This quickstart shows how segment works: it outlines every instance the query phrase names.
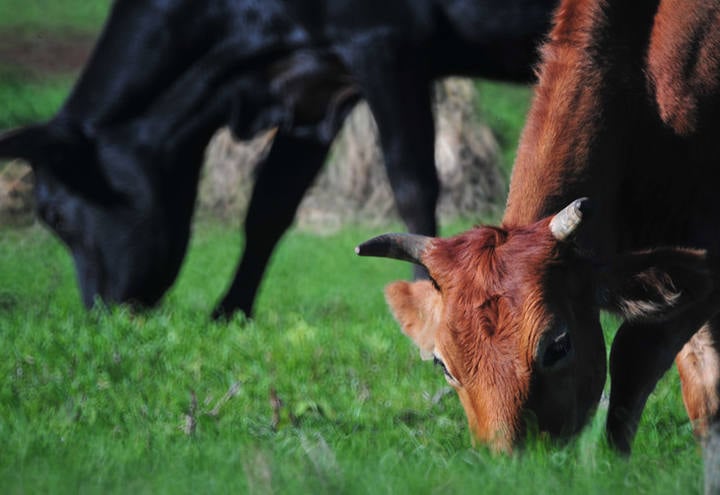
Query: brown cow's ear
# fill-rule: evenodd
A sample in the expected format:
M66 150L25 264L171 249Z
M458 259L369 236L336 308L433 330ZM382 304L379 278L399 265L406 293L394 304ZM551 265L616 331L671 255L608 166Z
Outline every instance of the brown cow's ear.
M688 306L707 297L713 286L713 282L705 251L677 248L663 248L650 251L637 252L617 258L603 274L601 282L601 303L604 309L619 313L629 320L664 320L683 310Z
M395 317L405 334L413 340L420 350L421 358L425 360L432 359L435 346L435 338L442 314L442 300L438 291L430 281L424 280L411 283L403 281L395 282L387 286L385 290L386 299Z

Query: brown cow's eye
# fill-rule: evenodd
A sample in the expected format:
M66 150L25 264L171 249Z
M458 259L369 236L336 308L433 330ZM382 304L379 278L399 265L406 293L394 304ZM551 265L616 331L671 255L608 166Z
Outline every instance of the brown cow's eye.
M433 357L433 364L442 368L442 369L445 374L449 374L445 365L438 357L434 356Z
M458 382L452 375L448 370L444 362L436 356L433 356L433 359L434 365L441 367L442 370L447 380L452 384L458 384Z
M557 364L570 354L572 350L572 344L568 332L563 332L550 343L545 350L542 362L543 367L550 368Z

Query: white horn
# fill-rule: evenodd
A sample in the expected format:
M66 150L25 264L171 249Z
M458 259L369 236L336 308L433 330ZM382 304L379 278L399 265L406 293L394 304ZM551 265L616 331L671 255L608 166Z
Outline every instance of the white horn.
M565 241L573 234L583 219L583 209L588 205L588 198L579 198L566 207L552 218L549 227L554 237L559 241Z

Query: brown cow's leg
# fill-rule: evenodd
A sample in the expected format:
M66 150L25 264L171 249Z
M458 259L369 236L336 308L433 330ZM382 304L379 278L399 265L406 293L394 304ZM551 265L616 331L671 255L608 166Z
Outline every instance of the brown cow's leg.
M624 323L619 330L612 344L610 359L611 393L607 422L607 433L609 442L622 453L629 453L639 420L649 394L653 391L658 381L669 368L675 357L698 329L702 327L716 312L718 296L717 292L704 301L679 314L667 321L658 323Z
M703 445L705 465L705 483L706 493L720 493L720 335L720 318L715 318L691 338L676 357L676 362L682 383L683 397L686 409L694 427L695 432Z
M720 321L716 318L710 323L703 326L682 349L675 359L682 383L683 398L688 415L692 422L696 434L702 439L706 436L712 423L717 419L719 407L720 375Z

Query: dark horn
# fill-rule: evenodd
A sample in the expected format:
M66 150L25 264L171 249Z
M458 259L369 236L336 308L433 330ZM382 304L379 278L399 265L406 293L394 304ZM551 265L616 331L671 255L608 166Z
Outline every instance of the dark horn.
M425 266L421 259L423 253L430 243L435 238L416 234L400 233L391 233L378 236L363 243L355 248L356 254L360 256L367 256L391 258L410 262Z
M583 210L586 210L589 202L588 198L579 198L566 207L552 218L550 225L550 229L554 237L559 241L565 241L572 235L580 224L583 218Z

